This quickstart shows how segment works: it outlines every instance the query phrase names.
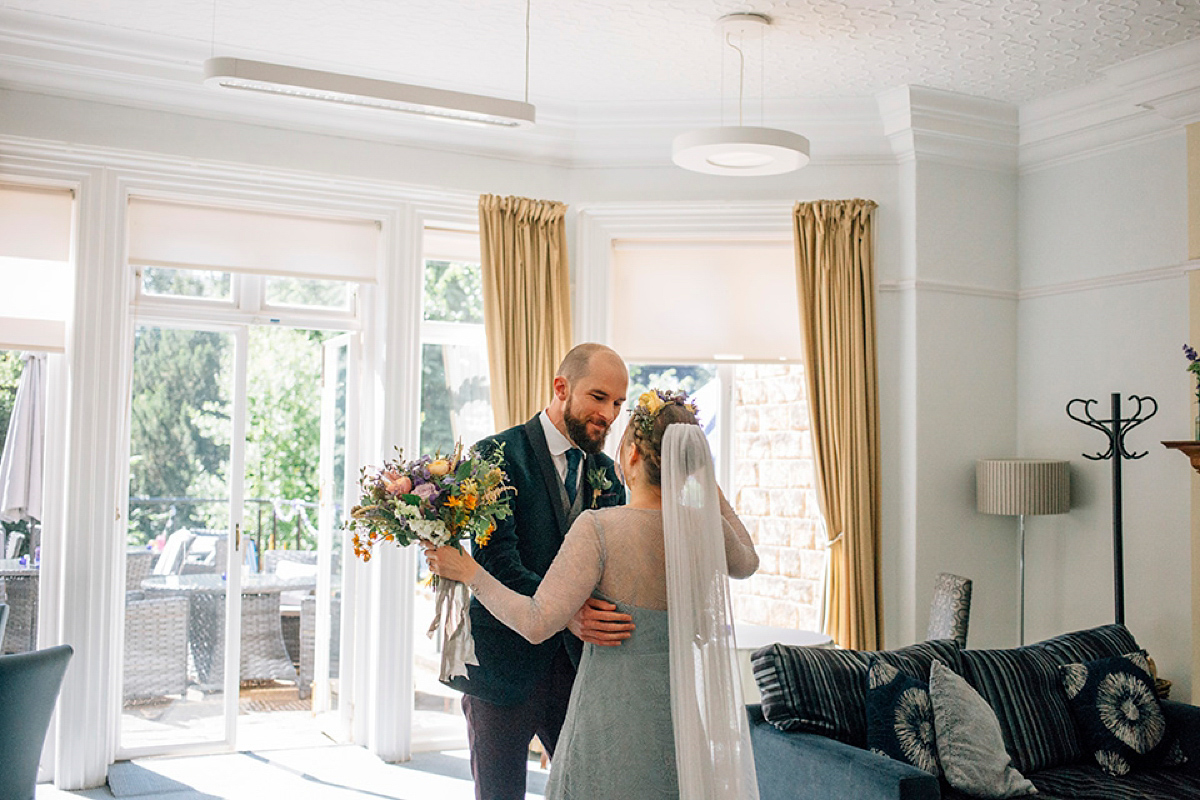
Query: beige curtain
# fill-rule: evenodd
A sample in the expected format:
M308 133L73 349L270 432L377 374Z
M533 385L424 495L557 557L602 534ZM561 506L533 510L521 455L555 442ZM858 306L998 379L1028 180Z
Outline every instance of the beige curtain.
M798 203L794 209L798 294L806 361L806 373L816 467L817 492L829 535L829 568L826 595L826 630L840 646L857 649L876 649L882 645L882 617L879 555L880 541L880 475L872 220L874 201L856 200Z
M551 394L555 370L572 345L569 279L564 217L567 207L561 203L523 198L482 195L479 202L480 236L482 256L484 313L491 378L491 397L497 431L525 422L545 406Z

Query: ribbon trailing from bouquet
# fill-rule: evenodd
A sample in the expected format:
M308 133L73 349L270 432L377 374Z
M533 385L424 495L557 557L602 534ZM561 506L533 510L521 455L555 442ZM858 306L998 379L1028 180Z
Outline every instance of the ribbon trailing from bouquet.
M467 675L467 665L478 666L468 610L470 598L469 588L461 582L440 578L436 588L436 599L435 616L427 632L431 639L441 630L441 650L442 654L439 680L447 681L454 677Z

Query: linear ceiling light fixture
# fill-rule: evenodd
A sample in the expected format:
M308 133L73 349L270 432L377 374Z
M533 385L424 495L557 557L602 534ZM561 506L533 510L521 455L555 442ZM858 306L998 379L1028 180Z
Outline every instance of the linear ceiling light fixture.
M525 31L525 70L524 101L519 101L303 68L259 61L212 55L204 64L204 83L208 86L400 112L439 120L505 128L528 128L535 124L535 108L529 101L530 0L526 0ZM212 49L216 48L217 0L213 0Z
M743 125L743 101L745 58L742 49L732 41L736 37L740 43L749 38L759 38L765 35L770 18L753 12L726 15L717 22L725 44L737 52L739 57L738 125L696 129L677 136L673 143L673 160L676 165L692 171L718 175L759 176L781 174L799 169L809 163L809 141L803 136L786 130Z
M450 121L511 128L530 128L535 123L535 107L526 102L465 93L250 60L227 57L216 57L205 60L205 85L394 111Z

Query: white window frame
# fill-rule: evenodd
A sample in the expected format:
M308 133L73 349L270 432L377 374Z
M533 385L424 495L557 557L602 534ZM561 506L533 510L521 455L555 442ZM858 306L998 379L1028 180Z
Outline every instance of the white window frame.
M328 330L360 331L363 327L361 309L370 294L369 284L348 281L349 301L347 309L325 309L318 307L265 304L266 281L271 275L237 272L231 273L231 291L229 299L148 294L142 291L143 267L130 265L134 279L133 311L135 316L178 318L181 314L190 319L201 319L211 322L258 325L284 325L292 327Z

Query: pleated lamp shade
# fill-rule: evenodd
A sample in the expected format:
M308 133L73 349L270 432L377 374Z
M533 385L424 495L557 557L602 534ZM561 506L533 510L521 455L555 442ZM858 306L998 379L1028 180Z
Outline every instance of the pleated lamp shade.
M1070 508L1069 462L1053 460L1017 459L977 460L977 508L980 513L1003 515L1041 515L1067 513Z

